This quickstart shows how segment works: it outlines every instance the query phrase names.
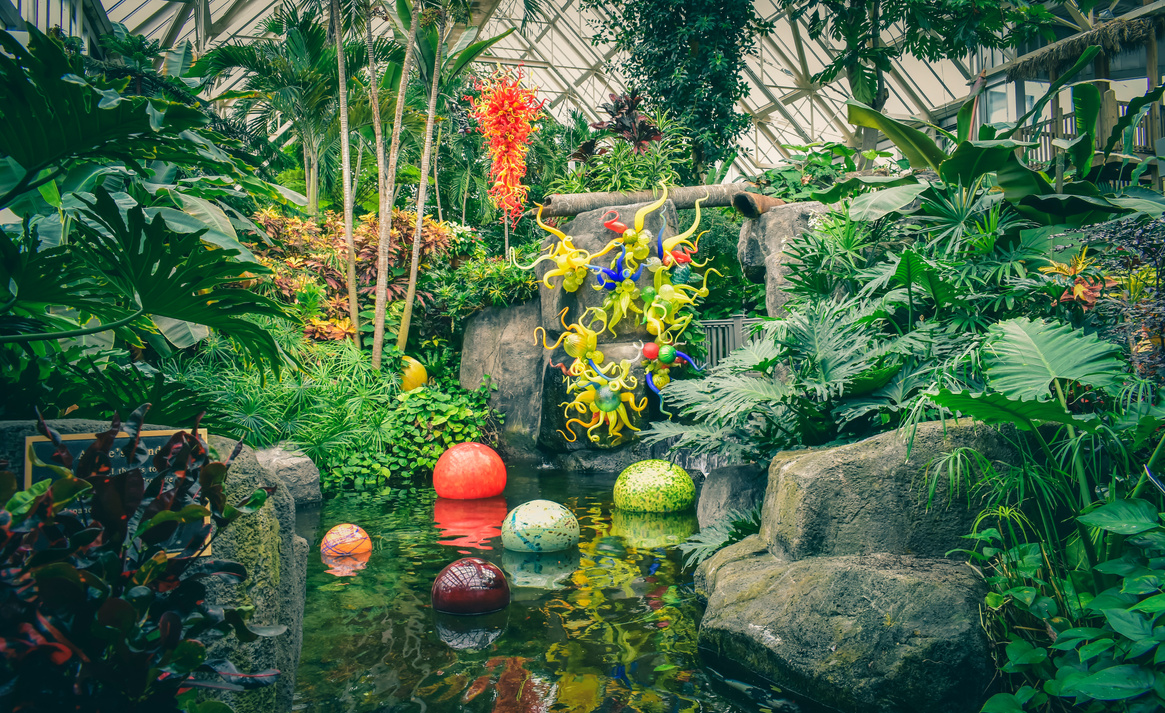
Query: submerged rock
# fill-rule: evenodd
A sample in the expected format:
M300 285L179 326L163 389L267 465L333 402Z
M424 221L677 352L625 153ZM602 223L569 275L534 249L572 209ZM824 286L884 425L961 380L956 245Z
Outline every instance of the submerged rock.
M699 567L696 585L709 599L698 642L708 654L736 662L789 690L844 711L888 713L977 712L994 672L989 658L987 637L980 624L979 605L987 590L980 577L966 564L945 560L885 554L862 556L816 557L789 563L773 556L759 537L753 536L718 553Z

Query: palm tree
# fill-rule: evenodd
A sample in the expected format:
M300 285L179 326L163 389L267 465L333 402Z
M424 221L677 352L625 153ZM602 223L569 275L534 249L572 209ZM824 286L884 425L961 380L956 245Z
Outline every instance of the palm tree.
M445 58L445 46L452 26L446 23L444 12L437 28L428 28L415 44L415 49L421 60L418 64L419 72L429 92L429 100L422 160L420 168L421 182L418 190L415 228L411 258L408 288L397 343L398 350L404 351L410 327L418 272L424 211L426 206L429 168L433 144L432 128L435 122L437 100L442 88L450 83L487 49L511 33L512 29L490 39L474 43L478 30L475 26L467 28L454 49ZM409 13L402 0L398 0L398 13L403 23L420 24Z
M394 194L406 91L416 44L418 22L414 23L409 20L408 25L408 38L398 91L387 170L381 178L378 260L378 269L375 301L372 364L374 369L380 369L382 357L387 301L388 263L391 244L391 220L392 198ZM400 18L419 16L421 0L414 0L411 14L403 0L397 0Z
M348 250L347 271L347 283L350 319L354 332L354 341L360 345L359 314L356 280L356 252L353 233L353 221L350 132L347 101L348 87L346 76L346 56L344 44L344 34L338 0L330 0L332 32L335 36L337 63L340 132L342 162L343 212L345 242Z
M291 4L279 8L263 24L262 31L278 38L225 44L212 50L197 61L190 73L209 79L216 79L240 70L244 74L243 86L246 91L232 106L233 113L254 132L271 135L287 122L303 148L308 212L318 214L320 154L329 128L335 117L335 102L338 86L336 57L328 41L326 28Z

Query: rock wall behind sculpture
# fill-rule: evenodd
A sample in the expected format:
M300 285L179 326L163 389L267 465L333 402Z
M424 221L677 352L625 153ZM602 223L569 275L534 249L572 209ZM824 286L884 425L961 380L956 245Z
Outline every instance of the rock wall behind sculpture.
M753 282L766 284L766 310L770 317L778 316L788 297L784 292L788 275L797 268L795 261L791 261L785 252L788 241L809 229L809 221L812 216L828 212L828 207L819 202L812 201L786 204L774 207L754 220L745 220L741 228L737 252L740 263L746 277Z

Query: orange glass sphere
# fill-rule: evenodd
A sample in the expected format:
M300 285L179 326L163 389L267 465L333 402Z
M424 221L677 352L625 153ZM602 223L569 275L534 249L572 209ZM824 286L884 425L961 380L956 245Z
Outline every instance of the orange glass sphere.
M500 456L491 448L480 443L468 442L454 445L441 455L434 468L433 483L438 497L464 500L469 499L491 498L502 494L506 485L506 467Z
M355 525L344 523L331 528L324 537L321 544L321 554L328 556L346 556L359 555L371 552L372 544L369 536L363 529Z

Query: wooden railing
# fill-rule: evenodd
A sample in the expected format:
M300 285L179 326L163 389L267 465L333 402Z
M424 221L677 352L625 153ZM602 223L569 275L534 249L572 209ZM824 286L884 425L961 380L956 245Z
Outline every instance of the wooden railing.
M700 322L705 335L706 361L704 368L710 368L715 366L725 357L734 350L744 345L748 340L748 328L762 321L758 318L747 318L742 313L728 319L714 320L704 320Z
M1075 112L1061 115L1058 135L1055 131L1055 119L1049 119L1039 122L1033 126L1025 127L1016 133L1016 139L1024 141L1036 141L1038 145L1029 149L1026 154L1026 159L1029 164L1049 164L1054 161L1057 151L1052 143L1055 138L1070 140L1078 137ZM1133 153L1152 155L1154 141L1150 140L1149 117L1147 114L1135 127ZM1120 116L1124 116L1128 109L1128 102L1118 102L1118 111ZM1108 137L1104 136L1101 141Z

